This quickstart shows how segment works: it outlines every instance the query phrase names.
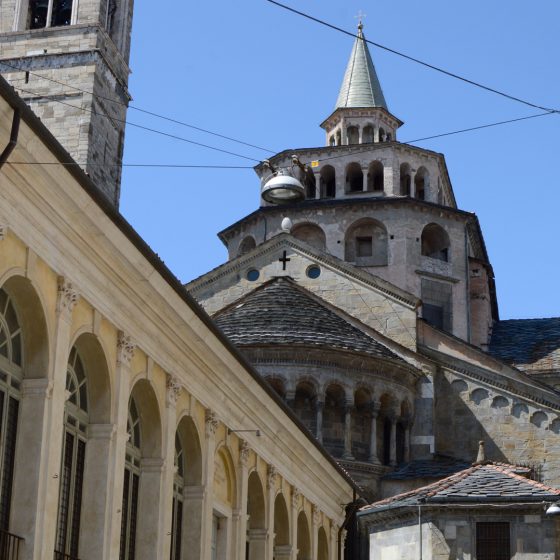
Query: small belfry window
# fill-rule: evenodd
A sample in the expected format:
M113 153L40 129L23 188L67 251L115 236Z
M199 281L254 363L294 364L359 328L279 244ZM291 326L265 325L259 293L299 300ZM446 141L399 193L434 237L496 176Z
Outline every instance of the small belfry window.
M77 558L79 545L81 515L82 497L88 417L88 399L86 374L83 363L77 349L73 347L70 353L67 369L66 384L65 427L60 481L57 528L57 537L55 557L66 558Z
M133 397L130 398L127 426L128 440L126 448L122 510L120 547L119 560L135 560L136 535L140 473L141 449L141 432L140 419L137 407Z
M73 0L29 0L29 7L27 29L36 29L50 27L66 26L72 24L72 14Z
M170 560L181 560L182 529L183 519L184 489L185 484L184 479L185 470L184 466L185 456L178 432L175 437L175 471L172 508L172 522L171 547Z
M508 522L480 522L476 524L476 556L477 560L511 560L510 525Z
M10 508L11 504L15 453L21 384L23 376L21 367L23 358L22 352L21 329L12 300L4 290L0 288L0 530L9 531Z

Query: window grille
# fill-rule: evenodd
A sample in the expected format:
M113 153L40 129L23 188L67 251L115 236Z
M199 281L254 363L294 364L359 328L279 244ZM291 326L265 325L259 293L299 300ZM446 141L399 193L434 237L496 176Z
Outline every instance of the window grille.
M476 524L476 556L477 560L511 560L510 532L510 524L507 522L480 522Z
M88 420L88 400L86 374L83 362L75 346L70 353L67 368L66 384L67 398L65 406L65 441L63 450L59 496L57 535L57 540L55 554L62 558L76 559L78 557L81 515L83 482L85 463L86 435Z
M15 453L17 434L21 382L23 378L22 367L23 363L22 332L15 307L12 300L6 291L0 288L0 453L0 530L5 532L9 531L9 523L12 495Z
M126 448L121 529L119 560L135 560L135 554L138 500L140 480L141 440L141 432L140 419L134 399L130 398L127 428L129 439Z

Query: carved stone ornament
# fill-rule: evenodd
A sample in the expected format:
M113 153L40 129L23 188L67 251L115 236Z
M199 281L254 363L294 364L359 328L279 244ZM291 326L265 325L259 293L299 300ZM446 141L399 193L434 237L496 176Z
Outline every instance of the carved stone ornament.
M315 525L319 525L321 518L321 512L317 505L314 504L312 507L312 516L313 524Z
M3 241L5 238L7 234L8 227L6 225L0 224L0 241Z
M70 282L63 276L58 276L57 303L57 312L60 313L64 312L70 314L73 310L80 297L78 293L74 288L71 282Z
M294 488L291 498L291 503L293 508L297 508L298 506L301 495L300 491L296 488Z
M240 457L240 461L241 465L246 467L248 463L250 448L249 444L244 440L241 440L240 443L239 449Z
M269 465L268 467L267 478L267 486L269 489L274 487L276 483L276 479L278 474L277 469L273 465Z
M121 331L119 331L117 341L117 361L119 364L128 366L132 359L134 354L135 346L131 340L131 338Z
M169 404L175 405L180 394L182 389L182 385L177 377L172 375L167 375L167 400Z
M206 430L208 435L214 435L217 429L218 425L218 420L214 412L208 409L207 409L205 413L205 418Z

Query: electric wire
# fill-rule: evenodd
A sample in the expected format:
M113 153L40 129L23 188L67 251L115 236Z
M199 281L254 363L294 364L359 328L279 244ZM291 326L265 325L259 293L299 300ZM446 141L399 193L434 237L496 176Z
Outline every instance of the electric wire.
M189 128L233 142L273 154L275 151L228 136L200 127L181 121L177 119L138 107L134 105L130 105L112 98L91 92L68 83L48 77L32 71L23 69L4 61L0 61L0 66L6 66L18 72L25 72L38 78L52 82L92 96L96 98L105 100L145 114ZM23 78L19 80L11 80L11 82L18 81L23 81Z
M55 98L52 94L50 95L42 95L40 96L46 99L50 99L55 102L80 110L84 112L88 112L111 120L117 122L123 123L136 128L181 141L201 147L259 163L261 162L261 160L234 152L192 140L135 123L125 120L116 118L103 113L100 113L92 109L77 106ZM18 86L14 86L14 89L37 97L40 94L25 89Z
M423 66L453 78L495 94L503 97L523 104L530 107L553 113L560 113L560 109L548 108L540 105L523 99L459 75L406 54L376 42L363 38L365 42L376 47ZM268 2L310 20L354 38L359 38L356 34L337 26L281 3L276 0L265 0Z
M147 163L143 164L133 163L111 164L101 163L58 162L28 162L18 161L12 162L8 161L4 165L29 165L52 166L52 165L88 167L96 166L105 168L112 167L152 168L172 168L207 169L253 169L253 166L212 165L179 164L153 164Z

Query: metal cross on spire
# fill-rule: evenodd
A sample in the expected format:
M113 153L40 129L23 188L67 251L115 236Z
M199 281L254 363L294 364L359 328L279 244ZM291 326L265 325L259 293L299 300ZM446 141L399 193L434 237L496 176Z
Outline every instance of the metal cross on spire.
M359 20L358 24L358 28L361 30L363 27L363 18L367 17L367 14L363 13L362 10L359 10L358 14L355 16L354 17Z

